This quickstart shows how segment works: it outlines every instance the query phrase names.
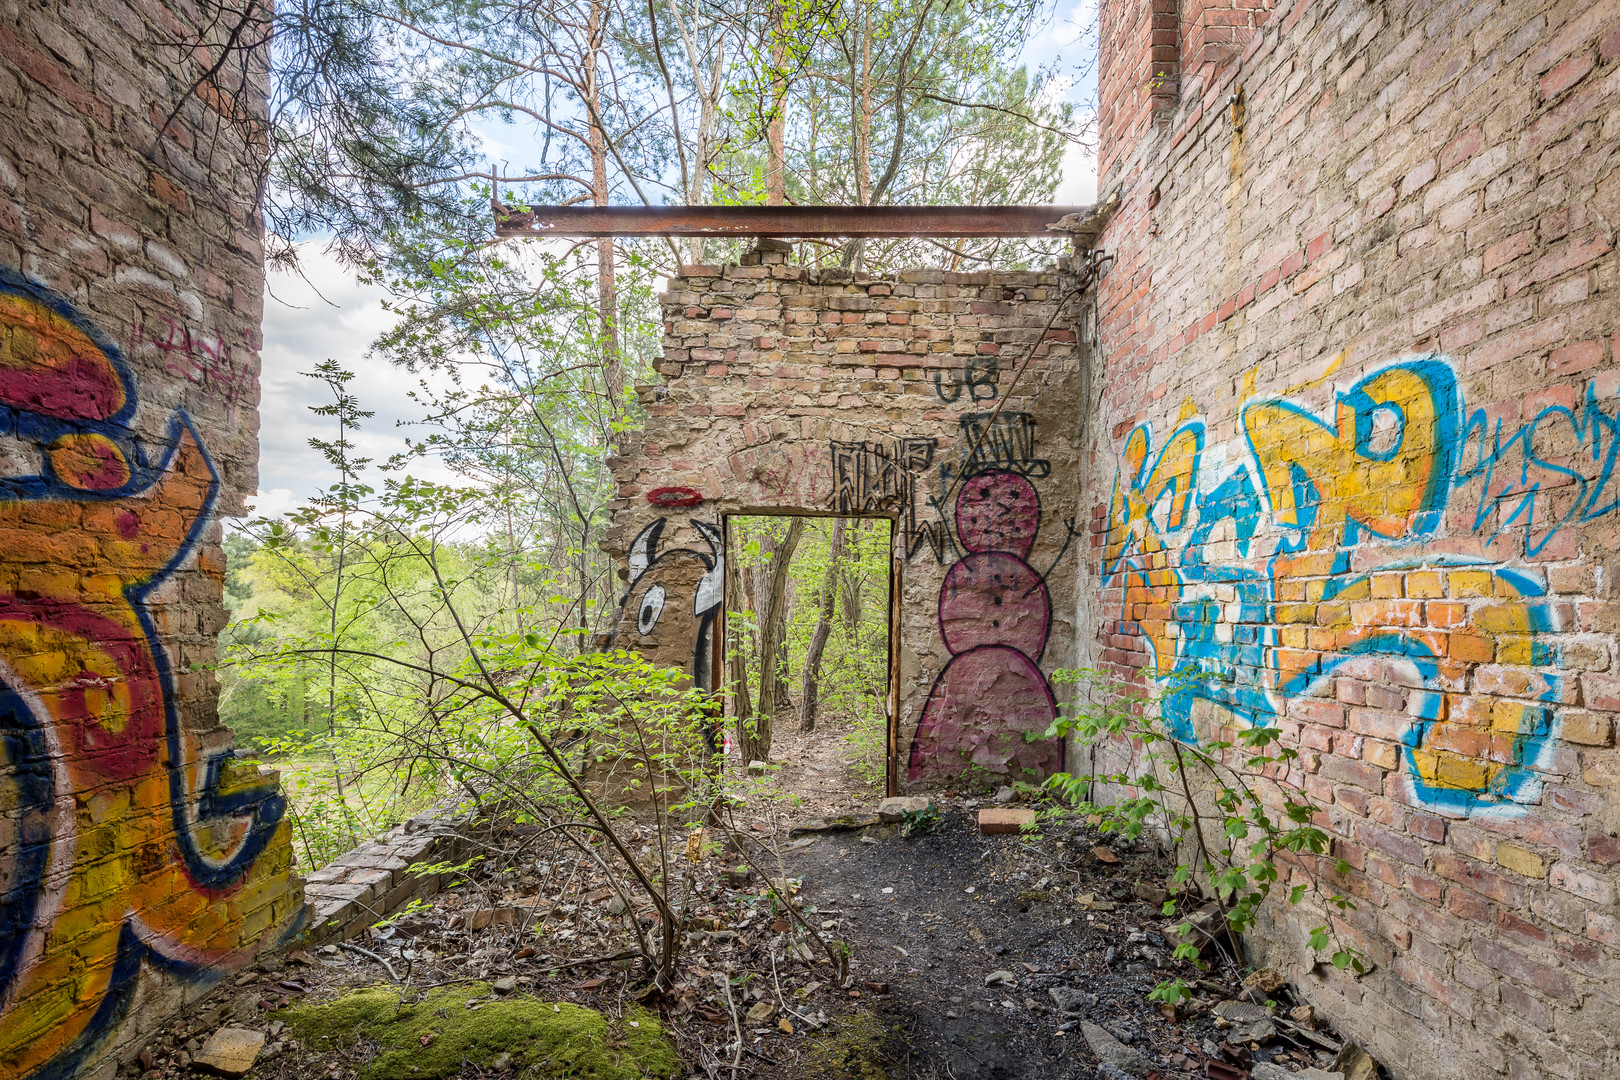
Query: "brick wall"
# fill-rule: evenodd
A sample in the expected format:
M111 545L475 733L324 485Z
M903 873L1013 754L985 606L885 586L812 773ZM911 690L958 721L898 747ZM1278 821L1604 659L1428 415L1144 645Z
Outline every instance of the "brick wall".
M1158 128L1106 109L1138 92L1104 56L1103 194L1118 189L1123 203L1098 245L1116 256L1098 295L1102 403L1086 475L1097 624L1088 652L1123 677L1182 682L1163 701L1164 720L1185 740L1206 741L1240 724L1272 724L1302 756L1281 782L1312 797L1350 874L1315 869L1358 900L1333 926L1377 965L1360 980L1313 967L1302 934L1322 913L1276 911L1258 946L1400 1078L1620 1076L1620 1040L1613 1023L1619 964L1615 864L1620 861L1616 570L1620 543L1620 336L1620 170L1620 3L1305 2L1278 7L1230 63L1184 64L1179 99ZM1144 0L1108 18L1139 25L1151 6Z
M617 642L684 667L705 687L715 683L706 663L719 609L724 517L740 513L845 514L893 520L900 603L898 772L900 785L938 783L975 764L1000 781L1044 775L1059 765L1061 747L1022 739L1049 726L1056 704L1046 674L1073 650L1073 536L1084 535L1075 484L1078 436L1073 405L1081 360L1069 314L1054 312L1071 278L1055 273L960 274L924 271L877 277L788 265L780 253L765 253L740 266L685 268L662 298L666 332L659 385L638 388L648 420L611 462L618 490L606 549L626 559L626 599ZM682 510L659 509L661 499L684 497L702 502Z
M236 513L255 486L262 225L252 209L260 155L251 126L265 117L262 71L233 106L224 80L200 87L161 135L158 129L215 55L194 34L201 14L188 4L0 0L0 363L0 1076L99 1074L155 1024L298 924L303 909L275 778L235 763L216 715L214 679L191 665L210 661L224 619L219 515Z

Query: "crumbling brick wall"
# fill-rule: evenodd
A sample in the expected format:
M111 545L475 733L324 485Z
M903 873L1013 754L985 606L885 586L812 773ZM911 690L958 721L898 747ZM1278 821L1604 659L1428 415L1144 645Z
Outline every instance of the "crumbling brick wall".
M259 319L262 290L261 224L254 208L266 109L262 71L235 97L213 82L186 97L215 54L195 44L198 12L189 5L0 1L0 363L0 910L0 1076L98 1075L155 1024L298 924L303 908L275 778L234 763L216 714L214 679L192 665L211 661L224 617L220 514L237 514L256 484ZM166 131L157 127L184 100Z
M1358 905L1330 922L1377 966L1361 979L1313 966L1302 930L1329 920L1321 911L1276 911L1260 948L1400 1078L1620 1076L1620 1039L1612 1022L1620 961L1614 865L1620 861L1616 570L1620 509L1620 264L1614 249L1620 206L1620 4L1567 1L1513 5L1305 0L1277 8L1231 63L1184 64L1180 97L1159 127L1104 122L1100 192L1119 191L1123 206L1098 243L1116 258L1098 291L1102 407L1089 439L1090 578L1099 592L1091 654L1117 674L1168 686L1163 717L1183 740L1204 741L1241 724L1275 725L1301 757L1281 781L1313 799L1349 874L1314 868ZM1128 34L1104 41L1102 98L1129 120L1151 105L1152 88L1109 80L1152 43ZM1112 25L1141 26L1151 0L1120 0Z
M926 271L876 276L787 265L782 254L768 251L745 260L755 265L685 267L662 298L666 332L659 385L639 388L647 422L611 461L617 486L607 550L625 559L626 595L617 642L682 665L701 685L714 686L710 649L721 598L724 516L732 514L840 514L894 521L894 554L900 589L898 778L901 785L938 783L975 765L997 781L1037 778L1060 766L1062 748L1052 741L1024 741L1050 725L1060 692L1046 676L1072 652L1074 615L1072 539L1084 532L1078 514L1076 396L1081 374L1069 275L1056 273L952 273Z

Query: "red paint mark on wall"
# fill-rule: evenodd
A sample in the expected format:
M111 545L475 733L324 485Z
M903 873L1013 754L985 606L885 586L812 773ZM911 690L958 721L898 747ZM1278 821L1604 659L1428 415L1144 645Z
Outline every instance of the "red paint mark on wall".
M259 388L257 376L250 366L233 359L231 346L219 334L193 333L184 323L165 317L160 320L162 325L135 323L132 327L132 341L138 345L147 345L164 353L167 358L166 369L171 374L184 379L220 400L233 416L240 406L257 404Z

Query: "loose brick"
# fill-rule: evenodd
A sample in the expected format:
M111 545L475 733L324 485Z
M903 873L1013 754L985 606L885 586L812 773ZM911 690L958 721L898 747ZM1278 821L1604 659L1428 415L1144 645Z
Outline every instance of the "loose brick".
M978 811L978 825L980 833L984 835L995 835L1021 833L1027 826L1033 826L1036 819L1035 811L1027 808L989 808Z

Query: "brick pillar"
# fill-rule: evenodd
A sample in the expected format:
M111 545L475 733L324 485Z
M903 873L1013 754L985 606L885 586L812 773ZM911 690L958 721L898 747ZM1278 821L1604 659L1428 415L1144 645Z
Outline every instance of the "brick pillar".
M1183 69L1190 75L1201 70L1207 64L1218 68L1239 55L1256 29L1264 25L1270 13L1270 4L1265 0L1184 0L1179 26L1181 35L1180 54Z
M1135 145L1156 117L1172 108L1179 94L1181 32L1178 0L1106 0L1101 6L1099 112L1100 135L1099 176L1106 182L1125 148Z

